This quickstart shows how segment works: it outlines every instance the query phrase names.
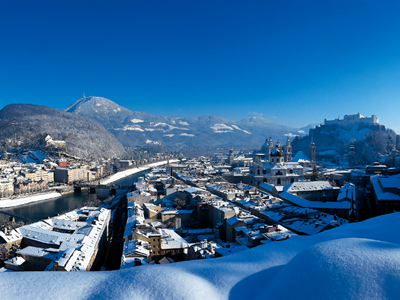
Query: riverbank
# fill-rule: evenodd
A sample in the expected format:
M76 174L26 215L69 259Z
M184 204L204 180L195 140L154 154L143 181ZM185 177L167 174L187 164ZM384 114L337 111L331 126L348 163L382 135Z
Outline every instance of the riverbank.
M43 201L60 197L63 196L58 192L53 191L51 192L43 193L34 195L30 195L13 198L5 198L0 200L0 208L7 208L19 206L24 205L35 202Z
M158 162L139 167L134 168L115 173L105 180L100 182L100 184L105 185L109 184L116 181L128 176L153 168L158 166L167 164L167 160L159 162ZM174 160L170 160L170 163L178 162L180 160L176 159L172 159Z
M49 191L49 192L31 195L26 195L13 198L6 198L0 199L0 209L21 206L32 203L37 202L58 198L64 195L71 194L75 192L73 186L63 186L61 187L52 187L52 189L58 189L62 188L62 192L53 191ZM105 180L100 182L100 184L108 184L119 180L132 175L167 163L167 161L160 161L162 162L157 162L140 167L130 169L115 173ZM179 161L178 159L174 159L169 162L172 163Z

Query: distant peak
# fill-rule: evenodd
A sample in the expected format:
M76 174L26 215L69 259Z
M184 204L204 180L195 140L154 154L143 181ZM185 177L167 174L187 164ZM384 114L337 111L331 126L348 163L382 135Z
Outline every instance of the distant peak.
M117 104L110 100L106 98L97 96L85 96L84 94L84 97L76 101L71 105L68 107L64 109L64 111L71 112L72 112L77 108L82 105L86 103L91 103L91 102L107 104L112 104L117 105Z

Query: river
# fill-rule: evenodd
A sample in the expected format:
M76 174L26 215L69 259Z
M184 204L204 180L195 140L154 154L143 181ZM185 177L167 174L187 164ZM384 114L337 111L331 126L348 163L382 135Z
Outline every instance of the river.
M34 220L38 220L47 218L63 212L70 211L81 206L85 202L88 192L84 190L80 193L73 193L59 197L59 198L42 201L24 205L22 206L9 208L3 210L13 214L26 217ZM138 181L138 178L143 176L151 170L146 170L139 173L137 173L121 179L113 183L117 186L119 185L124 186L132 185L133 183ZM97 191L97 195L99 199L104 199L108 197L108 193L105 194ZM8 215L0 214L0 219L8 219ZM117 194L122 191L117 190Z

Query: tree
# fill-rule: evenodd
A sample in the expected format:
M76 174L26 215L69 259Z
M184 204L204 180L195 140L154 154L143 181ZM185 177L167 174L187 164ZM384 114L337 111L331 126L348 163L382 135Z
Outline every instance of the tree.
M173 206L174 208L180 210L178 209L182 209L186 207L186 200L179 198L180 197L175 197L173 200Z
M97 198L96 194L89 194L86 198L85 203L84 201L84 206L93 207L97 207L103 202Z

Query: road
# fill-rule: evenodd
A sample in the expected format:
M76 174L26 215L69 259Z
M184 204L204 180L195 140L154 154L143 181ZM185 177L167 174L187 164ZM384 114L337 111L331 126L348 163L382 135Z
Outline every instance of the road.
M111 240L110 241L108 254L106 258L105 267L106 270L116 270L120 269L121 258L123 249L123 236L126 222L127 208L127 197L124 195L120 200L117 205L116 210L114 214L113 223L111 227L113 228Z

